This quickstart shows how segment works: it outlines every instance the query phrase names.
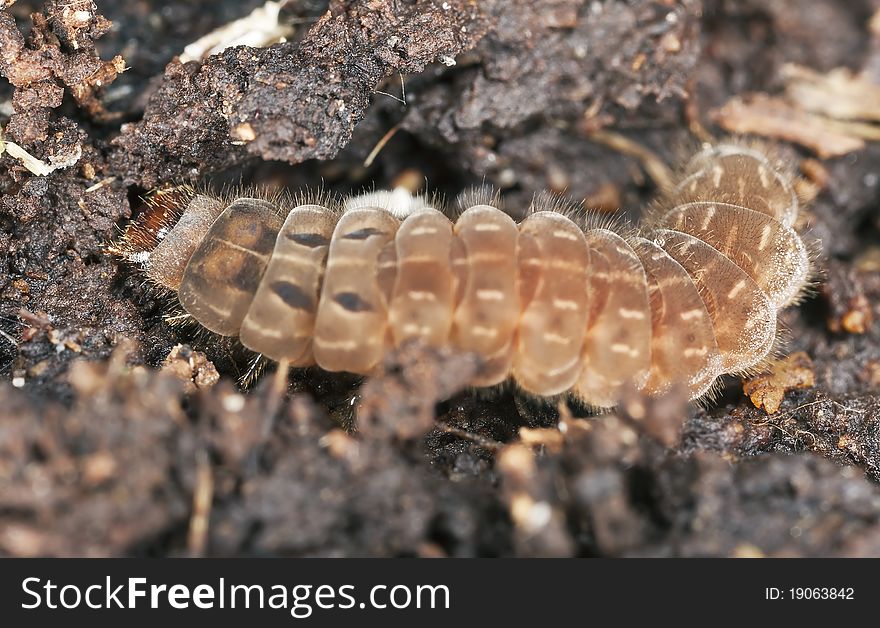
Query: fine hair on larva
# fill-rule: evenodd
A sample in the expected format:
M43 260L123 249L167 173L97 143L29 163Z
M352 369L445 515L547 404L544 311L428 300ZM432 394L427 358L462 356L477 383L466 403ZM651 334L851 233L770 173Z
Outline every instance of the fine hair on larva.
M687 161L672 189L666 191L639 228L618 226L583 216L548 195L538 195L525 218L517 224L490 195L470 195L455 218L437 209L437 202L399 190L370 192L339 204L325 198L292 200L245 193L222 196L181 187L153 194L142 217L130 225L115 251L142 268L152 283L175 293L183 310L202 327L221 336L235 336L252 352L285 365L369 375L378 369L386 353L410 341L476 354L482 366L470 383L485 388L511 379L526 392L543 397L569 393L593 407L613 407L630 388L655 396L679 387L693 400L708 395L721 374L752 372L772 357L778 336L777 312L797 299L811 278L810 254L793 227L800 206L792 175L763 150L732 142L707 146Z

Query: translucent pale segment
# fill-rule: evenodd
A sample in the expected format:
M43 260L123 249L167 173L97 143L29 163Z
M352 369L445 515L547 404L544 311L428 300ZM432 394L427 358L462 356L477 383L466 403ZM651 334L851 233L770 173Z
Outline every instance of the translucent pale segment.
M282 220L271 203L261 199L239 198L226 208L213 223L187 263L178 294L181 305L203 326L213 332L225 336L237 336L269 260Z
M150 254L146 267L146 273L152 280L169 289L177 291L180 287L186 266L199 244L204 238L213 223L225 207L219 200L203 195L197 195L192 198L178 221L169 231Z
M801 292L810 275L809 257L803 242L795 232L768 215L730 204L713 202L693 202L675 208L667 213L660 221L661 226L683 232L700 239L719 251L743 270L753 279L777 309L787 304Z
M799 206L797 195L790 180L760 152L733 145L722 144L702 151L692 159L688 166L687 175L677 187L671 200L673 206L694 201L708 201L728 203L744 207L770 216L790 228L797 217Z
M502 211L487 205L479 205L467 209L457 220L454 230L457 238L462 244L467 260L467 274L453 321L452 344L457 350L476 353L483 359L483 367L471 384L475 386L489 386L502 382L508 376L513 357L513 341L520 314L520 298L517 274L517 246L519 233L515 222Z
M594 229L587 232L585 238L590 249L591 265L589 277L590 309L582 355L582 367L574 392L587 403L600 407L610 407L618 402L625 386L642 388L647 380L651 367L651 347L652 327L646 274L636 254L623 238L608 230Z
M538 277L532 296L525 305L519 323L512 372L517 383L526 390L535 394L547 396L561 393L569 389L576 382L581 365L581 355L588 313L588 284L590 255L582 230L569 219L556 212L538 212L527 217L519 226L521 240L529 235L541 253L536 257L520 257L520 276L534 269Z
M270 260L241 328L240 342L250 349L274 360L288 360L291 366L306 366L314 363L312 344L319 297L330 240L338 217L323 206L303 205L295 208L289 213L277 237Z
M389 309L389 322L395 346L399 346L407 341L417 339L431 346L445 346L449 341L455 304L456 279L451 267L451 254L453 239L453 225L442 213L433 209L419 209L404 220L397 233L394 244L396 253L396 273Z
M653 242L642 238L634 238L631 242L646 271L651 311L652 332L651 351L652 358L650 375L644 388L647 393L655 395L667 392L675 386L681 386L691 399L698 398L707 392L722 371L721 359L715 339L711 318L690 275L679 263Z
M379 255L385 245L392 241L399 226L398 220L380 208L362 208L345 213L336 226L331 240L316 321L313 351L316 363L325 370L368 374L378 365L384 355L388 321L387 302L378 281Z
M704 242L687 234L670 230L660 229L655 232L656 242L688 272L697 288L710 316L724 372L740 372L761 362L771 350L776 334L776 310L759 287L746 273L718 251Z

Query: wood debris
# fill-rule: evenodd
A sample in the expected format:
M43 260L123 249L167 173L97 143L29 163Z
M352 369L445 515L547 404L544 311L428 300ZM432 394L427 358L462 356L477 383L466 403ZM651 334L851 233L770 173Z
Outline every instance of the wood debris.
M880 140L880 105L880 86L870 80L868 76L856 74L847 68L837 68L825 74L794 64L786 64L780 73L786 85L784 95L773 96L763 93L755 93L734 97L713 113L714 120L728 132L759 135L797 143L813 151L821 158L831 158L863 149L867 140Z
M729 132L740 134L751 134L780 139L799 144L812 150L823 159L842 155L862 149L865 144L863 139L837 127L832 120L808 112L782 98L759 93L743 97L737 96L733 98L713 114L714 120Z
M744 393L749 396L756 408L764 408L768 414L773 414L778 411L786 393L791 390L814 387L815 383L815 376L813 364L806 352L796 352L772 364L768 371L744 382L743 387Z

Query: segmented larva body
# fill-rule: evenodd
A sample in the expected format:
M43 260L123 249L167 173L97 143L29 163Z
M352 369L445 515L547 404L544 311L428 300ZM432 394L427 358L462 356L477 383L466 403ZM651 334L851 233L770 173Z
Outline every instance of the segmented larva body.
M614 406L627 385L655 395L681 385L692 399L706 394L720 374L747 371L767 358L777 337L777 311L797 297L810 276L809 255L792 227L799 205L790 179L760 152L726 143L701 152L690 161L678 186L668 196L665 210L656 210L641 234L622 235L609 228L583 228L562 212L534 210L519 224L491 204L468 206L454 222L441 212L421 204L402 219L384 207L361 205L340 213L318 205L299 205L287 211L266 200L241 196L228 203L200 193L191 197L179 220L149 252L129 253L155 282L177 292L181 306L205 328L222 336L238 336L245 348L295 367L317 365L326 370L371 374L389 350L411 341L476 353L484 365L471 384L490 387L512 377L524 390L545 397L570 391L589 405Z

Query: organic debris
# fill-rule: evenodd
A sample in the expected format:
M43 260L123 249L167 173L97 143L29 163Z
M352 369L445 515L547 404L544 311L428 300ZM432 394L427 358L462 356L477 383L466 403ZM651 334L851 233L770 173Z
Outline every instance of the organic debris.
M796 352L771 364L765 373L749 379L743 384L743 392L749 397L756 408L764 408L768 414L775 414L779 409L786 393L791 390L802 388L810 388L815 386L815 376L812 363L808 355L803 352Z

